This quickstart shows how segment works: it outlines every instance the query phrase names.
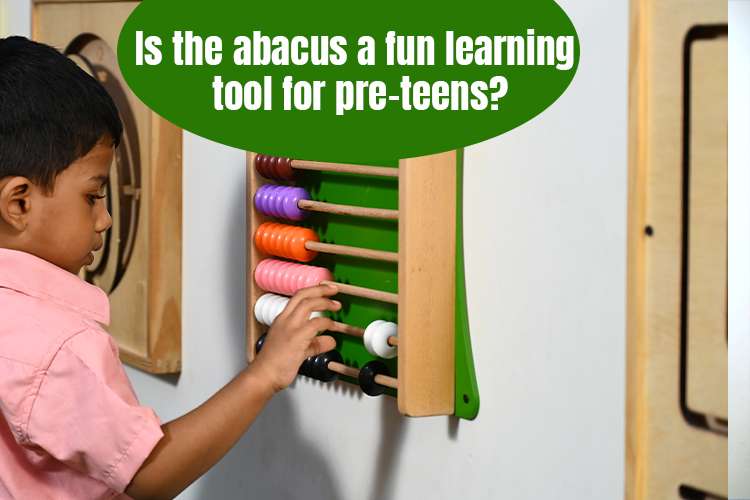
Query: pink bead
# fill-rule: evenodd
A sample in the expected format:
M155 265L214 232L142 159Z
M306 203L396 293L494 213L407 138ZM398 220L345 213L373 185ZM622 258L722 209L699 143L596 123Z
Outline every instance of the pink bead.
M254 274L256 282L259 287L269 292L291 296L301 289L317 285L324 281L333 281L333 274L326 268L295 263L269 258L261 261L257 266Z
M275 266L268 265L273 272L273 277L270 283L270 285L274 288L270 290L272 291L278 290L280 294L291 295L290 290L294 289L290 284L290 280L291 278L289 272L290 263L281 261L279 261L281 265Z

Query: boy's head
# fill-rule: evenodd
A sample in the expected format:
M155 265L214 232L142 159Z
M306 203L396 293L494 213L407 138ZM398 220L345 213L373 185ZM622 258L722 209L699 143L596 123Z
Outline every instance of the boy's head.
M92 77L54 48L19 37L0 39L0 247L27 251L75 274L93 259L92 252L102 245L102 233L112 225L104 197L104 193L115 148L120 140L122 126L116 106L103 87Z

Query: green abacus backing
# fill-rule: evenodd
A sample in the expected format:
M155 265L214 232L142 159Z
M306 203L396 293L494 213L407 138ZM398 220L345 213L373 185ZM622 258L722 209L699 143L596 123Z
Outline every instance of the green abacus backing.
M471 349L465 294L462 225L462 198L463 154L459 151L457 157L457 198L456 315L456 358L455 415L461 418L472 419L476 417L479 407L479 396ZM306 187L314 200L334 203L390 209L398 209L398 179L315 171L297 171L296 184ZM383 220L315 213L303 223L318 233L321 242L398 252L398 221ZM332 271L336 281L396 293L398 289L398 264L353 257L321 254L311 264L326 267ZM398 309L396 305L351 296L341 295L337 297L343 304L342 310L334 315L332 319L363 328L377 319L398 322ZM366 351L361 339L335 334L339 350L346 364L358 368L376 358ZM398 376L396 358L384 361L394 377ZM399 162L395 161L388 165L395 168ZM347 382L356 383L355 379L344 378ZM388 394L395 397L395 391L389 390ZM405 336L409 332L399 332Z

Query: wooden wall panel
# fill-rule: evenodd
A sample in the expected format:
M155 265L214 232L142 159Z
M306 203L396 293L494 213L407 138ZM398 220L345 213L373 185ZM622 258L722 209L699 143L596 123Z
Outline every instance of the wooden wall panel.
M627 500L697 498L695 494L719 498L727 496L726 347L726 70L727 3L705 0L636 0L632 2L630 121L628 360Z
M131 92L120 74L115 53L121 27L138 2L47 1L34 2L32 20L33 38L67 53L106 87L118 105L125 128L125 137L119 148L111 173L109 201L114 223L102 255L97 255L97 261L106 260L97 270L90 269L83 275L109 293L112 307L110 332L118 343L122 360L134 366L153 373L171 373L180 371L181 355L181 217L182 133L180 129L155 114ZM134 214L129 220L126 213Z

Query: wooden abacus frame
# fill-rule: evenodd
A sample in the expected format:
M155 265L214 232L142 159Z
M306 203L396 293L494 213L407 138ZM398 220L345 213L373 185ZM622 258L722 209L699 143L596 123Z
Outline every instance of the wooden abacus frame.
M444 153L399 161L398 173L399 193L398 226L399 238L398 263L398 314L399 318L397 399L400 413L410 416L451 415L455 410L456 239L457 163L456 150ZM253 236L258 226L269 219L254 208L253 197L258 188L269 181L259 175L254 167L255 153L247 153L247 180L248 250L247 273L248 301L247 315L248 359L253 360L255 343L264 331L255 318L252 305L265 292L256 285L253 274L255 267L265 256L254 247ZM354 175L367 172L351 166L313 162L299 162L306 168L346 172Z

